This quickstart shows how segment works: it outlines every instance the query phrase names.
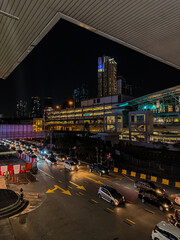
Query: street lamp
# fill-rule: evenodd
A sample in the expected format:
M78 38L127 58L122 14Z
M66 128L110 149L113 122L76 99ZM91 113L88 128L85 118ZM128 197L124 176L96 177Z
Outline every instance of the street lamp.
M71 108L74 104L75 103L71 100L70 101L69 99L68 104Z

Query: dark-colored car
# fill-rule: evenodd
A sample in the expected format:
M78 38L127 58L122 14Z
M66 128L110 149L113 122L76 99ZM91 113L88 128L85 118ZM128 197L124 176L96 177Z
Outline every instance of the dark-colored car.
M125 199L123 195L122 195L113 188L112 187L107 185L104 185L100 187L98 191L98 195L101 200L101 198L103 199L108 202L109 202L113 205L118 206L116 205L123 204L125 201Z
M57 162L55 158L53 157L47 157L45 160L49 163L53 164L57 164Z
M81 165L80 161L76 158L74 157L70 157L69 160L73 160L72 161L80 166Z
M66 161L67 159L67 157L63 154L58 154L60 155L56 155L55 157L57 161Z
M165 190L160 187L156 186L153 182L149 181L142 180L140 181L135 181L134 185L135 187L136 188L140 190L144 190L145 191L150 190L154 191L159 194L165 194Z
M147 202L158 207L159 207L160 210L163 211L165 210L168 211L172 209L173 209L173 204L166 196L161 194L161 195L157 193L156 192L151 190L147 191L142 191L142 189L139 193L138 197L141 199L143 203Z
M101 176L105 174L109 175L109 171L110 173L109 169L101 164L95 163L93 163L89 165L89 172L96 172Z

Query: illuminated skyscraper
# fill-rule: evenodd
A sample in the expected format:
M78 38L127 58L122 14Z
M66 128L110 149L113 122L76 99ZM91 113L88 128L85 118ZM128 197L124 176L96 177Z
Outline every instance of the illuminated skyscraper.
M132 96L132 86L128 84L127 83L124 77L122 76L118 76L117 79L117 94L120 95L122 94Z
M40 118L42 115L41 102L39 97L31 97L31 117L34 118Z
M18 100L16 106L16 117L20 119L23 118L27 118L27 101L23 100Z
M98 97L102 97L106 96L113 95L117 94L117 64L114 59L107 56L103 56L98 58Z

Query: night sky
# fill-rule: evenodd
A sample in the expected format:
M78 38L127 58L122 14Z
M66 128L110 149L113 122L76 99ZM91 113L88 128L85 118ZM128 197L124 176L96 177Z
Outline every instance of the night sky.
M23 99L29 100L31 96L40 96L42 99L47 96L52 96L55 104L61 104L67 99L72 98L73 89L79 87L84 83L88 85L89 97L96 97L97 93L97 59L104 54L114 58L117 62L118 74L124 76L128 83L133 85L133 95L137 97L180 84L180 71L150 58L102 37L85 29L63 20L60 20L54 27L19 66L14 71L6 80L1 80L0 109L0 114L7 116L13 116L16 106L16 99Z

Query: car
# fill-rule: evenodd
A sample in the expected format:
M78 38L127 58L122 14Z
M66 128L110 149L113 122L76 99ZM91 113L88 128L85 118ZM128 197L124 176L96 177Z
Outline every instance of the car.
M59 161L66 161L67 159L67 157L63 154L58 154L60 155L56 155L56 160Z
M173 209L173 204L165 195L161 195L154 191L150 190L145 191L141 190L140 191L138 197L141 199L143 203L147 202L158 207L159 207L160 211L168 211Z
M66 160L64 163L64 168L66 168L72 171L74 170L78 170L79 167L78 164L71 160Z
M176 204L180 205L180 195L178 195L177 197L176 195L175 202Z
M95 163L93 163L89 165L89 172L97 172L101 177L104 173L105 174L109 175L110 170L106 167L101 164Z
M45 160L49 163L54 164L52 165L57 164L57 162L55 158L53 157L46 157Z
M104 185L100 187L98 191L98 196L100 199L104 199L106 201L110 203L114 206L115 206L125 203L125 199L123 195L122 195L113 188L112 187L107 185Z
M180 228L178 228L170 224L165 222L166 221L162 221L158 223L154 229L153 228L152 234L151 236L153 240L161 240L159 239L167 240L165 239L170 240L168 239L173 240L179 240L180 238Z
M165 194L165 190L160 187L156 186L153 182L144 180L140 180L140 181L137 180L136 182L135 180L134 187L140 190L151 190L157 192L159 194Z
M76 158L75 157L71 157L67 160L71 160L80 166L81 165L80 161Z

